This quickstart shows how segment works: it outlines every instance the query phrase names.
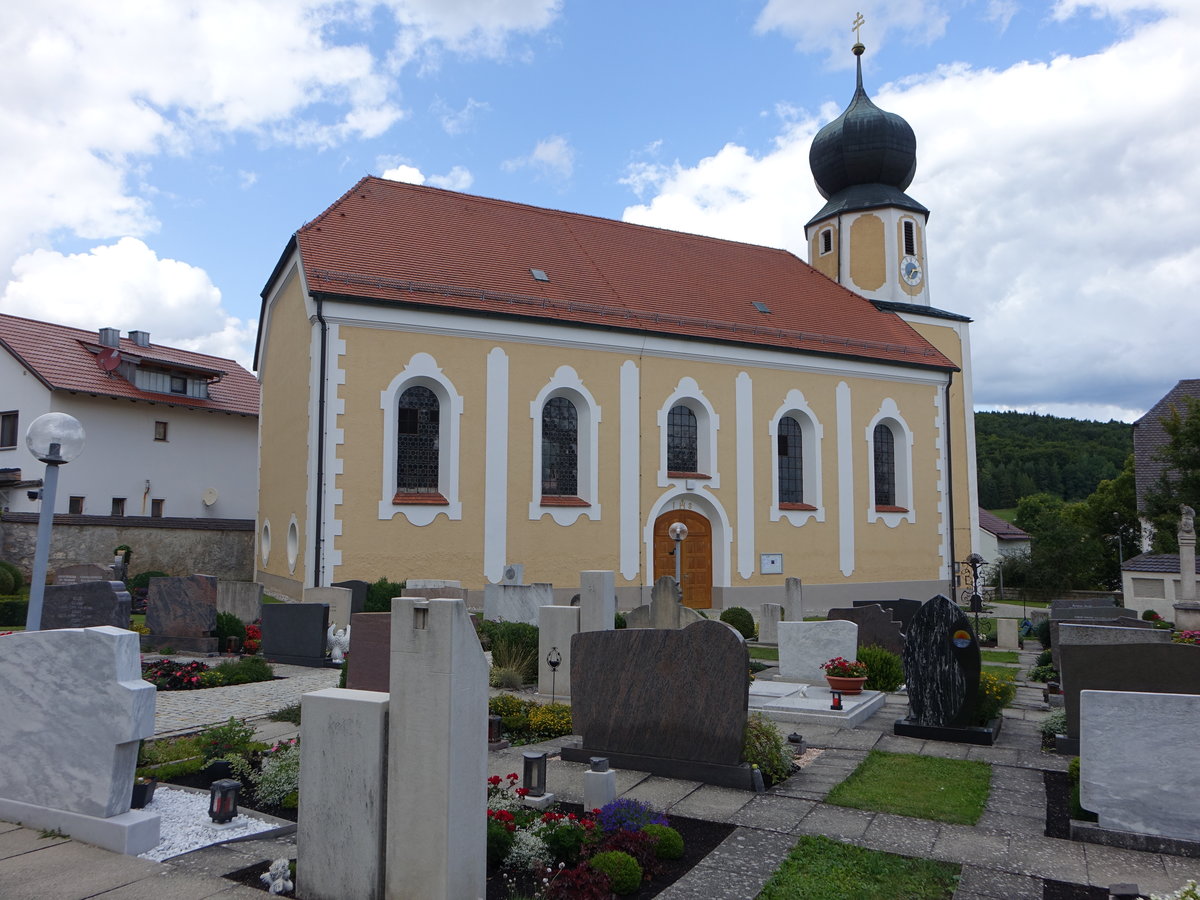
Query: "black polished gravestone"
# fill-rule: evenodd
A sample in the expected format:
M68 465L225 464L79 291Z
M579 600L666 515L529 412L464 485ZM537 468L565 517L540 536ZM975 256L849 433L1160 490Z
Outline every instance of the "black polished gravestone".
M369 590L370 584L361 580L347 580L334 583L330 586L349 589L351 593L350 615L361 613L365 611L365 604Z
M857 645L859 649L872 645L880 647L898 655L902 655L905 641L901 623L893 618L893 614L878 604L870 604L849 608L832 608L827 614L827 620L842 620L855 622L858 626Z
M42 630L107 626L128 629L130 624L131 598L122 582L110 581L94 581L45 587L41 625Z
M981 668L980 648L967 615L945 596L939 595L926 602L913 618L908 630L903 658L909 703L909 715L895 722L894 733L898 735L973 744L993 744L1000 730L999 718L985 726L976 726L976 710Z
M901 630L906 633L913 618L923 605L920 601L901 598L894 600L856 600L852 602L852 607L859 607L871 605L878 605L889 611L894 619L901 623Z
M328 604L305 603L264 604L262 611L262 636L261 655L271 661L292 665L315 667L325 666L328 661L326 653L329 608Z
M722 622L705 620L680 629L635 628L574 634L571 641L571 700L575 730L583 740L562 747L562 760L588 762L591 757L606 756L614 767L648 772L662 776L748 790L753 788L753 769L741 759L748 706L748 652L741 635Z

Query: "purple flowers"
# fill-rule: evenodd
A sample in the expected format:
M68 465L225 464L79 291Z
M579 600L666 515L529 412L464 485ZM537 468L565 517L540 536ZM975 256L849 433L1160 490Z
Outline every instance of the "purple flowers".
M639 831L647 824L669 825L668 821L664 814L653 809L646 804L634 799L626 798L618 798L600 809L596 818L599 825L606 834L620 830L631 831Z

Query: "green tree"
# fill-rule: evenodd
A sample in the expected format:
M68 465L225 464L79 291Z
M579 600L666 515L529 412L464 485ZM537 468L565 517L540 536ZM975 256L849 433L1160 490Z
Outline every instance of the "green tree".
M1200 398L1185 398L1184 408L1173 407L1170 415L1161 420L1169 441L1157 455L1165 467L1158 483L1145 499L1146 514L1154 528L1153 551L1163 553L1178 553L1177 530L1181 503L1195 508L1200 505Z
M1111 590L1119 590L1121 582L1120 566L1122 559L1137 555L1140 544L1140 525L1137 514L1133 455L1126 459L1122 472L1116 478L1103 480L1082 505L1080 516L1085 526L1094 537L1099 539L1104 549L1094 579L1099 585Z
M1101 537L1089 528L1085 502L1068 504L1058 497L1044 492L1023 497L1018 504L1014 523L1031 535L1032 545L1026 570L1023 574L1006 571L1006 587L1010 576L1024 582L1025 592L1039 599L1049 599L1073 590L1099 587L1099 575L1105 552Z

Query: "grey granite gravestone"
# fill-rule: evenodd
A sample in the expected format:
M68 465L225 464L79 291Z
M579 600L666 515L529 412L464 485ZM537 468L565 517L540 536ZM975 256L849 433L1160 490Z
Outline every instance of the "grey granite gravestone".
M1066 742L1059 741L1059 752L1078 753L1079 723L1079 694L1084 690L1150 693L1200 694L1200 647L1186 644L1124 644L1065 645L1061 648L1064 676L1063 686L1067 725Z
M582 741L562 747L563 760L588 761L594 756L607 757L613 766L748 790L752 785L751 769L741 759L748 704L748 651L740 634L722 622L705 620L681 629L631 629L576 633L572 638L571 699L575 729Z
M705 620L696 610L682 605L680 592L673 576L663 576L653 584L650 604L636 607L626 614L627 629L642 628L675 629L683 628L693 623Z
M327 664L326 649L329 609L328 604L316 603L281 603L264 605L263 610L261 654L269 660L285 664L313 667L321 667Z
M907 634L903 660L909 700L909 716L895 721L894 734L971 743L993 744L998 726L993 730L974 726L981 667L980 649L967 615L948 598L939 594L924 604L911 621Z
M553 605L553 586L549 583L536 583L528 585L491 584L485 585L484 606L484 618L493 621L510 621L536 625L538 620L538 611L541 606Z
M893 618L891 611L884 609L879 603L848 608L835 608L828 612L827 619L851 621L858 624L858 634L857 645L859 649L865 646L876 645L899 655L903 653L905 639L901 629L901 623Z
M758 642L766 644L778 644L778 624L783 621L784 609L783 605L772 603L762 603L760 610Z
M1053 607L1050 610L1050 621L1057 621L1090 618L1106 619L1119 618L1141 619L1139 613L1135 610L1110 605L1092 606L1083 606Z
M113 576L112 568L95 564L78 564L61 567L55 570L54 584L59 585L69 585L110 580Z
M302 590L302 603L311 604L326 604L329 608L329 624L336 629L343 629L350 624L351 614L352 593L349 589L337 587L309 587Z
M160 647L170 646L176 650L198 652L216 652L218 640L213 636L216 626L218 578L206 575L150 578L147 600L146 624L151 632L143 637L143 646Z
M1104 607L1114 608L1120 606L1115 596L1097 596L1095 597L1069 598L1057 598L1050 601L1050 610Z
M350 616L365 611L365 605L370 585L365 581L353 579L334 583L330 586L351 590Z
M1135 614L1128 617L1114 618L1083 617L1079 618L1070 617L1061 619L1050 619L1051 652L1053 663L1061 671L1061 658L1058 651L1061 643L1060 635L1061 625L1068 624L1091 625L1097 627L1114 627L1133 630L1150 630L1155 629L1152 622L1140 620ZM1161 629L1165 634L1170 635L1169 630Z
M391 612L359 612L351 616L351 632L353 636L353 652L348 655L346 689L386 692L390 689L390 658Z
M919 601L901 598L894 600L857 600L852 602L852 607L858 607L872 605L878 605L890 612L893 618L901 623L901 630L906 633L910 623L923 604Z
M65 585L45 586L41 625L42 630L93 627L105 625L128 630L130 624L131 598L123 583L118 581L99 581Z
M227 613L233 615L245 624L253 623L261 617L263 586L255 582L218 581L217 608L218 613Z

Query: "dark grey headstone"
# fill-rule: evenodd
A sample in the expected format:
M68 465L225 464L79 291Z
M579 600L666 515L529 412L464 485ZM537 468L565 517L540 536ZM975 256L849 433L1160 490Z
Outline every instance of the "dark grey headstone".
M1150 693L1200 694L1200 646L1168 643L1162 644L1065 645L1060 648L1063 669L1070 676L1063 675L1064 704L1067 715L1067 737L1074 739L1079 738L1079 694L1084 690Z
M852 606L857 607L876 604L891 612L892 618L900 622L902 631L906 633L913 618L922 606L920 601L900 598L895 600L867 600L853 601Z
M1060 626L1073 624L1126 629L1150 630L1154 629L1153 623L1138 619L1135 613L1126 618L1102 618L1090 617L1051 619L1050 626L1052 660L1055 667L1062 671L1062 661L1059 652L1061 642L1060 635ZM1119 642L1115 637L1113 643ZM1121 613L1125 610L1116 610ZM1114 612L1110 607L1109 611Z
M967 615L945 596L939 595L925 603L913 618L907 631L903 661L909 699L909 720L921 726L964 728L976 725L974 720L981 667L980 649Z
M347 580L330 585L351 590L351 606L350 611L351 615L361 613L365 610L365 604L370 584L361 580Z
M205 575L150 578L147 600L146 624L154 637L208 637L215 631L217 606L217 577Z
M582 748L593 755L630 755L731 766L740 764L748 704L748 651L740 634L719 621L701 621L681 630L657 629L628 629L574 634L571 644L571 698L575 731L582 736Z
M131 598L122 582L112 581L97 581L74 584L49 586L45 587L41 625L42 630L106 626L128 629L130 624Z
M1139 613L1134 610L1109 605L1103 606L1096 606L1052 607L1050 611L1050 620L1055 621L1094 618L1104 619L1121 618L1140 619Z
M1114 596L1098 596L1096 597L1074 598L1059 598L1051 600L1050 609L1064 609L1098 607L1107 607L1111 608L1120 606Z
M111 567L92 564L79 564L61 567L55 570L55 585L71 585L104 581L109 581L114 575Z
M263 605L261 654L270 660L285 664L316 667L324 666L327 662L326 653L329 608L328 604L306 603L277 603ZM351 630L352 641L356 637Z
M353 652L347 655L348 662L346 689L390 692L390 656L391 612L355 613L351 618L351 635Z
M833 609L827 613L827 619L852 621L858 624L858 648L873 645L878 646L902 656L905 641L900 622L893 619L891 612L876 604Z

